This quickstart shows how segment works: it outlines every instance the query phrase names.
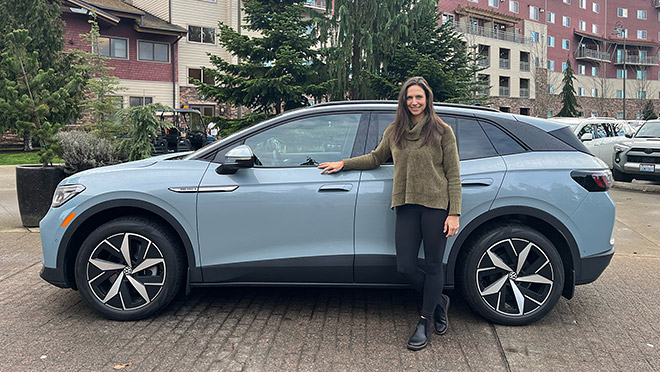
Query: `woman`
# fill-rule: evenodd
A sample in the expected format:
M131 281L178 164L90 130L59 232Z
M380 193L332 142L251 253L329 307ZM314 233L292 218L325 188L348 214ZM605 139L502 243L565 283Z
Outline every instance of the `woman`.
M391 157L394 161L394 175L391 207L396 209L395 243L396 247L397 269L423 296L422 312L416 328L407 345L410 350L420 350L426 346L430 335L432 317L436 333L443 335L448 329L447 311L449 306L449 297L442 294L444 284L443 261L446 239L456 234L459 228L459 219L461 204L461 190L459 160L456 142L452 129L437 116L433 108L433 94L424 78L414 77L405 82L399 95L395 121L388 126L378 147L369 154L336 162L327 162L319 165L323 173L334 173L342 170L361 169L374 169ZM425 262L424 271L417 267L417 260L422 240L424 244ZM442 232L438 226L444 226Z

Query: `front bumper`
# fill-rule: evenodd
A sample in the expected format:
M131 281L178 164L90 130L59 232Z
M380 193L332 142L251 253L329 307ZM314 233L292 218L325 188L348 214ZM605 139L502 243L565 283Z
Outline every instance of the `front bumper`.
M613 248L608 251L591 256L583 257L580 261L581 268L580 273L580 277L576 279L576 285L587 284L594 281L602 274L609 264L616 250Z
M71 287L67 284L62 271L55 268L50 268L43 266L42 267L39 274L41 278L53 285L62 288L69 288Z

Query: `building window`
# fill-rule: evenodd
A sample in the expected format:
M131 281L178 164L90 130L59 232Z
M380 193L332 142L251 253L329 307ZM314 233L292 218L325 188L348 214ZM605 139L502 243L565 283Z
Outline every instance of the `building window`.
M571 4L571 0L564 0L562 1L566 4Z
M561 71L563 72L565 71L567 67L567 63L566 62L562 62L562 67Z
M129 99L129 104L131 107L138 106L142 106L147 105L153 103L153 97L133 97L132 95Z
M637 94L637 98L640 99L646 99L646 91L638 91Z
M188 41L209 44L215 44L215 28L195 26L188 26Z
M513 12L514 13L519 13L519 2L517 1L510 1L509 4L509 11Z
M539 42L540 40L540 33L535 31L532 31L530 34L530 39L535 42Z
M586 9L586 0L579 0L579 7L582 9Z
M592 88L591 92L591 96L594 97L598 97L598 89L596 88Z
M539 8L534 6L530 6L530 19L538 21L539 19Z
M628 9L626 8L617 8L617 16L623 18L627 18L628 16Z
M621 90L617 90L616 97L619 98L623 98L623 91Z
M570 27L570 17L564 16L562 16L562 25L566 27Z
M637 10L637 19L647 20L647 11L645 10Z
M566 39L562 39L562 49L569 50L570 48L570 40Z
M162 43L158 43L146 41L138 41L138 59L141 60L148 61L169 62L169 44Z
M628 79L627 72L626 70L624 75L624 70L622 69L617 69L617 78L623 78L625 74L626 79L627 77Z
M547 22L550 23L555 23L555 13L551 12L547 12Z
M638 80L645 80L647 77L647 71L645 70L638 70L636 75Z
M585 22L581 20L578 21L578 26L579 30L584 31L586 31L586 22Z
M548 110L547 113L547 117L552 117L554 114L553 110Z
M623 113L624 112L617 112L617 119L622 119L624 118Z
M127 46L128 42L127 39L110 37L100 36L98 40L98 51L100 55L112 58L128 59L128 50Z
M637 30L637 38L640 39L646 39L647 37L647 31L645 30Z
M594 2L592 6L592 9L594 13L599 13L600 9L600 5L598 3Z
M447 14L443 13L442 16L442 22L443 24L448 23L452 24L454 23L455 15L451 14Z
M591 117L596 117L598 116L598 112L596 111L592 111L591 113Z
M498 8L499 6L499 0L488 0L488 5L492 7Z
M555 37L551 36L548 36L547 41L548 46L551 47L555 47Z
M586 73L586 66L584 65L580 65L579 63L578 68L578 74L581 75L585 75Z
M592 66L592 76L598 76L599 70L599 68L594 66Z
M549 85L548 86L548 93L553 94L554 94L555 88L554 90L554 86L555 85L551 84Z
M188 80L189 84L193 84L193 81L196 80L203 81L201 82L212 85L216 84L212 76L205 74L203 69L199 68L188 68Z
M555 64L554 60L548 60L547 63L547 67L550 71L554 71ZM660 71L659 74L660 76Z
M599 26L597 24L593 24L592 27L592 33L597 35L598 33L599 35Z
M583 96L585 95L585 91L583 87L579 87L578 86L577 91L578 96Z
M478 3L478 0L468 0L469 2L473 2Z

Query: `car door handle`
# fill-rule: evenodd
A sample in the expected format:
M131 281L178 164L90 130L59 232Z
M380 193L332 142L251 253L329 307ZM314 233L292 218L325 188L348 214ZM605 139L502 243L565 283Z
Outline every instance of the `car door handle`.
M335 191L343 191L347 192L351 190L352 190L353 185L351 184L329 184L327 185L323 185L319 188L318 192Z
M493 179L489 178L473 178L469 179L465 179L461 181L462 186L489 186L493 183Z

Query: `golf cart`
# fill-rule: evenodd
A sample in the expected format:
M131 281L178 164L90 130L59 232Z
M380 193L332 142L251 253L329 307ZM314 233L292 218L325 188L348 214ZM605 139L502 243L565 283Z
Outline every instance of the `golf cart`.
M204 146L208 143L205 124L200 111L192 109L185 108L183 109L172 109L156 113L160 120L169 122L173 125L171 128L162 130L161 134L154 139L154 150L155 154L196 150Z

